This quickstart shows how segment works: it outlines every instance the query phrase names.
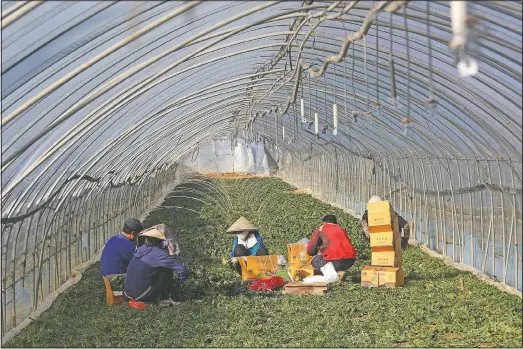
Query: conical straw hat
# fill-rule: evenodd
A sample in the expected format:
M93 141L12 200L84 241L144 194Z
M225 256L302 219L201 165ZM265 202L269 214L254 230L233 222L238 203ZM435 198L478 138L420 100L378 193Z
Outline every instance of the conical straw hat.
M163 224L159 224L144 230L139 234L140 237L144 237L146 236L153 237L158 239L165 240L166 239L165 232L165 225Z
M169 254L176 255L180 253L180 244L177 235L172 228L165 224L159 224L144 230L138 235L139 241L138 247L144 242L139 238L148 237L146 236L168 241L167 244L169 250Z
M244 217L240 217L226 232L228 233L232 233L246 231L257 231L258 229L249 222Z

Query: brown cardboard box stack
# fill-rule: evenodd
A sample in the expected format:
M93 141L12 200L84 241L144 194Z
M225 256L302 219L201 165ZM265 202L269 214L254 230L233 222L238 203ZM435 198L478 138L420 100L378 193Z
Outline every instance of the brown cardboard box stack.
M401 237L398 222L398 218L388 200L386 200L378 202L368 203L368 222L370 234L371 260L371 266L366 266L362 269L361 278L361 285L364 287L376 287L383 286L388 287L403 286L404 282L404 274L402 268L402 260Z

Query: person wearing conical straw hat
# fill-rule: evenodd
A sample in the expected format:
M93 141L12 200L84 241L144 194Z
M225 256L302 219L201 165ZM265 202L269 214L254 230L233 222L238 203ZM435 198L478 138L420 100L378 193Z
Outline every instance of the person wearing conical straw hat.
M232 250L230 254L230 258L233 259L244 256L263 256L269 254L267 249L259 232L259 229L253 225L244 217L240 217L225 233L236 235L234 236ZM241 274L241 269L239 264L236 264L236 268Z
M398 217L399 228L401 232L401 246L403 250L408 246L408 242L410 237L410 227L407 221L402 217L396 213ZM368 225L368 210L365 210L364 214L362 215L361 222L364 234L364 237L368 240L370 240L370 233ZM382 201L381 197L375 195L370 198L369 203Z
M172 304L176 304L170 297L173 284L173 270L177 273L178 279L185 280L189 277L189 272L187 268L184 264L177 256L179 252L179 246L174 232L165 224L159 224L144 230L138 236L138 246L128 267L127 271L127 275L124 282L124 298L134 302L143 302L150 303L157 302L160 307L167 307Z

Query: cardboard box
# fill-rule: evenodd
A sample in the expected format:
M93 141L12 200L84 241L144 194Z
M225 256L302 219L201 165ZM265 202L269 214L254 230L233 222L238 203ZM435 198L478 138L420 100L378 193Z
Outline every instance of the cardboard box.
M312 276L315 274L314 269L311 265L297 264L289 264L287 267L288 273L289 271L290 276L293 281L302 281L305 277Z
M372 266L377 266L400 267L402 266L401 236L398 229L398 220L396 216L393 220L393 231L378 233L370 233L371 245L371 262Z
M404 285L404 274L402 268L375 267L374 266L367 266L362 269L361 276L361 287L396 287Z
M377 233L371 233L370 236L370 246L371 248L376 247L394 247L396 242L395 239L394 233L391 229L389 231Z
M263 279L272 277L281 267L277 264L278 260L278 256L274 255L269 256L254 256L242 257L238 258L238 262L240 263L242 280Z
M397 215L392 218L391 223L391 224L386 225L369 227L369 232L372 233L380 233L392 231L395 235L401 235L401 233L399 227L399 218Z
M395 212L387 199L383 201L368 203L367 207L368 211L368 225L371 232L374 231L370 228L378 226L390 226L392 229L392 220L395 216Z
M402 254L401 247L375 247L371 249L371 262L372 266L393 267L402 267Z
M377 269L379 268L368 266L366 266L362 268L361 273L361 286L366 287L377 287L379 286L378 279L378 274Z
M383 269L378 271L378 281L380 287L395 287L404 285L404 271L400 268L381 268Z
M306 251L306 246L303 244L294 243L292 244L287 244L288 254L288 264L311 264L311 262L313 258L313 256L309 256Z
M381 231L375 232L370 232L370 245L372 251L376 247L393 247L399 251L401 251L401 236L397 222L398 222L398 218L396 216L393 220L393 227L385 229L381 229ZM378 228L384 228L383 227Z

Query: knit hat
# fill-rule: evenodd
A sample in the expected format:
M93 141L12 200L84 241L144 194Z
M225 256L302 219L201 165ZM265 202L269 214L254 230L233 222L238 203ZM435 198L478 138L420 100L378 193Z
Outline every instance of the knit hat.
M258 229L249 222L244 217L240 217L226 232L227 233L236 233L246 231L257 231Z

